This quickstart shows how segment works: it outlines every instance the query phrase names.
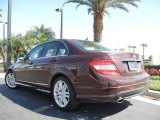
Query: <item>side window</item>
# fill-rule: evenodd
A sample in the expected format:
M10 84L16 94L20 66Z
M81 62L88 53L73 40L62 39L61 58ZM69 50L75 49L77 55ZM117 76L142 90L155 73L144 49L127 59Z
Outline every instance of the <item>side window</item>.
M62 42L60 42L54 41L56 42L52 42L48 43L46 48L45 51L44 57L48 57L60 55L65 55L67 53L67 49L66 48Z
M41 57L41 54L43 49L43 45L42 45L40 46L39 46L34 49L32 49L34 50L30 52L29 55L29 59L35 59Z

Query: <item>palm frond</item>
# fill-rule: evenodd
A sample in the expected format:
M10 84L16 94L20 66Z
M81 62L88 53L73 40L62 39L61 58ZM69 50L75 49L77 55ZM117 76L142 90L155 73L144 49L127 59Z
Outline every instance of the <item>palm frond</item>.
M129 4L134 6L137 7L137 4L134 2L140 2L142 0L111 0L108 2L106 2L106 8L110 7L114 5L123 4Z
M79 3L76 7L76 10L79 6L84 5L86 4L83 3Z
M127 12L129 12L129 10L122 4L116 4L118 5L113 5L110 7L122 9L123 10Z
M94 10L90 8L88 8L88 14L92 13L90 12Z
M104 11L110 18L111 16L107 10Z
M131 2L130 4L135 7L139 7L138 6L135 2Z
M76 9L81 5L85 5L91 8L93 7L90 1L93 1L91 0L69 0L63 4L63 6L69 3L77 3L78 4L76 8Z
M2 16L0 12L0 17L2 17ZM1 8L0 11L2 11Z

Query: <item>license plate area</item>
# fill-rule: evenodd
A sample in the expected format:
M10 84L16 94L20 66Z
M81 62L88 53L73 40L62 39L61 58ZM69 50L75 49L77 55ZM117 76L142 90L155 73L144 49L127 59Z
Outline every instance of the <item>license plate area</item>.
M137 71L138 69L138 63L136 62L128 62L128 66L130 71Z

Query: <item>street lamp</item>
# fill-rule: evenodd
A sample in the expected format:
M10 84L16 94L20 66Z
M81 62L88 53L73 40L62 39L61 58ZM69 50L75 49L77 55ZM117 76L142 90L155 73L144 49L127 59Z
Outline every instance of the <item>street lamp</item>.
M11 45L10 41L11 35L11 19L12 5L12 0L8 0L8 15L7 28L7 37L8 41L7 48L7 66L8 68L11 64Z
M2 22L3 26L3 40L5 40L5 24L7 24L7 22L4 22L0 21L1 24Z
M61 12L61 22L60 35L60 39L64 38L63 37L63 9L60 9L58 8L54 10L57 12Z

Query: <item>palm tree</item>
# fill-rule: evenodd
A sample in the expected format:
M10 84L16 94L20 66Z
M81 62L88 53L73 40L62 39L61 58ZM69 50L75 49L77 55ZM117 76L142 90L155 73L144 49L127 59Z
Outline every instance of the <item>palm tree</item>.
M23 36L22 46L23 54L26 55L28 51L32 49L36 44L37 46L34 34L33 35L32 31L28 31L24 37Z
M128 47L130 53L130 48L132 48L132 46L130 44Z
M143 43L139 46L143 47L143 62L145 58L145 54L144 51L145 51L145 47L148 47L149 46L145 43Z
M138 47L134 46L131 46L132 50L133 48L133 53L134 53L136 48Z
M2 17L1 13L0 13L0 17ZM0 12L2 11L0 8Z
M49 40L52 39L56 38L55 37L55 33L50 29L52 28L45 28L44 25L42 25L39 27L36 26L32 28L34 29L30 31L33 35L33 37L35 40L35 44L39 44Z
M16 35L16 36L11 38L11 42L12 50L11 52L14 59L14 62L16 62L19 54L22 52L22 48L23 44L22 45L23 37L21 34L20 34Z
M124 48L120 48L119 51L124 52L126 50Z
M5 41L4 40L0 40L0 56L2 57L3 61L4 72L5 70L6 72L6 65L5 52L6 52L5 45Z
M77 3L77 7L81 6L82 5L88 6L88 14L92 13L94 20L93 26L94 36L94 41L96 42L100 42L102 38L103 22L103 18L106 12L109 16L108 8L118 8L123 10L129 12L127 8L123 5L125 4L129 4L134 6L137 7L137 5L138 4L134 3L141 0L68 0L68 1L64 3L64 5L68 3Z

